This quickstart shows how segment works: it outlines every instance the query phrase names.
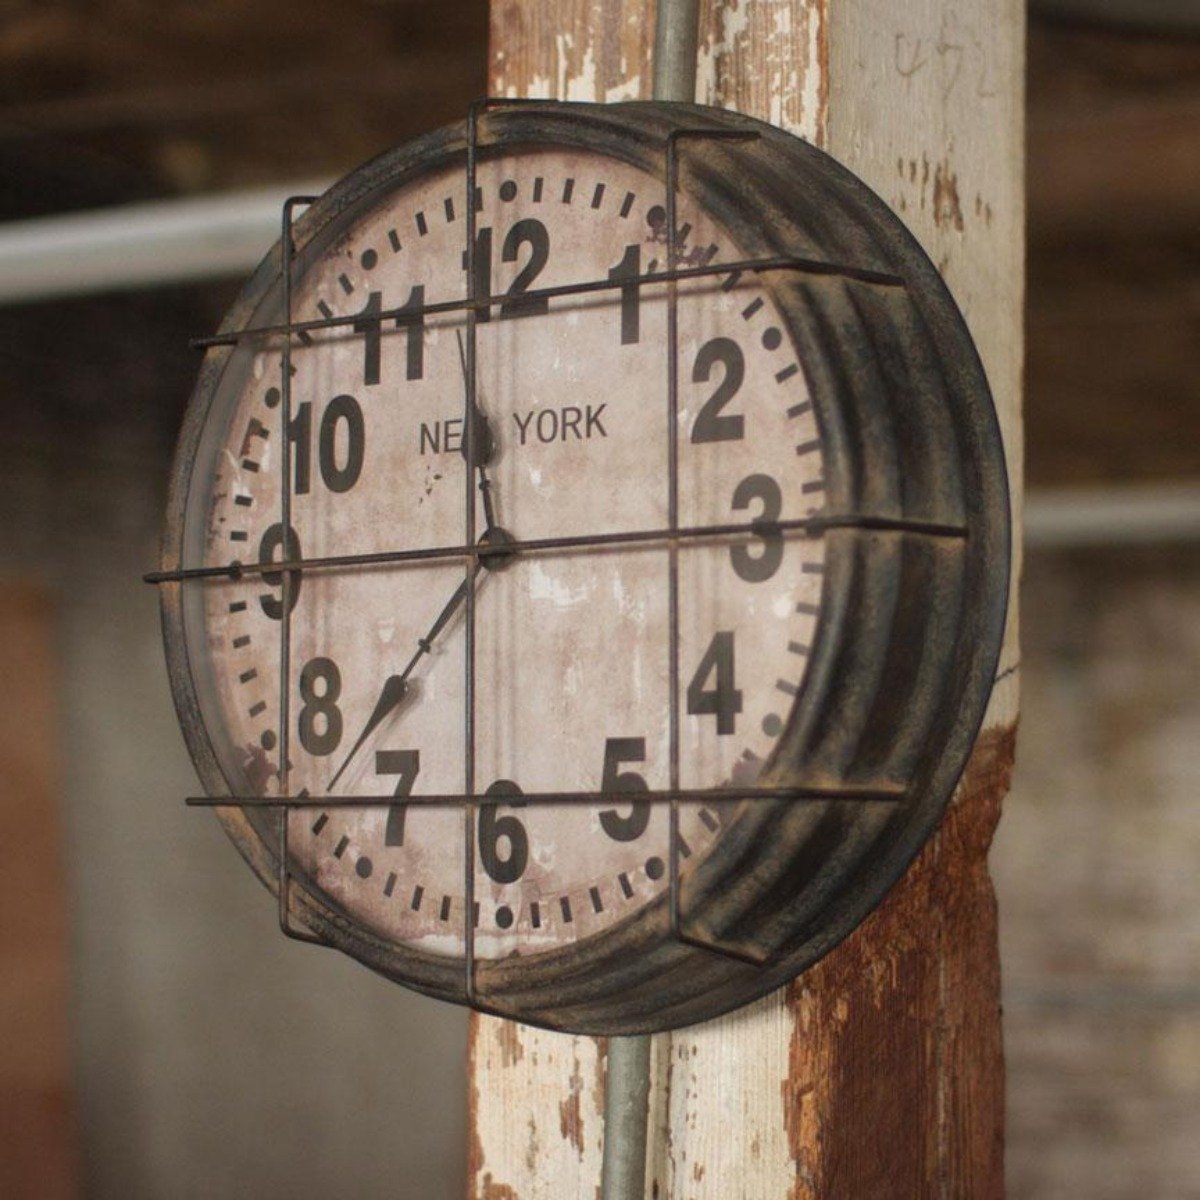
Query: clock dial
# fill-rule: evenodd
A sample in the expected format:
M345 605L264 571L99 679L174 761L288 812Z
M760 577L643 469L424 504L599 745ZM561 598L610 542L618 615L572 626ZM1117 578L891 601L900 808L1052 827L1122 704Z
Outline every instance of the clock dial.
M830 949L879 901L936 826L980 726L1003 634L1009 554L1006 469L987 386L963 322L932 265L880 199L817 150L765 124L689 105L526 104L490 109L363 166L307 209L251 281L206 358L176 455L160 584L173 695L204 787L241 852L279 896L283 929L336 946L394 979L445 998L563 1029L604 1035L674 1027L724 1012L784 982Z
M380 320L378 313L460 299L466 289L463 173L441 170L381 198L295 273L293 320L359 316L352 328L316 329L291 349L290 421L284 430L279 346L260 347L224 385L213 417L221 441L203 504L206 564L413 550L450 551L494 529L524 550L483 562L471 582L461 554L367 567L306 571L294 585L290 621L288 788L293 794L412 797L413 804L292 810L288 837L300 871L342 911L383 937L454 957L464 954L464 810L420 797L484 796L473 816L475 953L482 958L534 953L589 937L622 921L668 888L668 809L637 794L758 783L801 688L821 599L823 540L773 531L732 537L704 531L754 522L798 522L823 504L823 453L805 374L768 287L735 271L681 283L677 303L677 419L669 429L666 283L540 300L525 291L661 271L667 254L662 182L606 155L578 152L511 155L482 162L476 175L475 266L478 294L504 296L477 320L474 463L465 458L467 328L462 310ZM281 575L273 573L206 589L204 664L213 685L210 721L228 734L222 766L235 792L278 792ZM697 204L680 204L678 249L691 265L741 260L745 252ZM680 869L708 854L735 813L726 798L680 804ZM474 779L464 771L468 587L474 604ZM291 448L290 533L281 524L283 437ZM554 796L627 791L627 802L553 802ZM677 681L671 689L672 597L677 615ZM672 690L678 723L677 766L671 764ZM582 537L586 545L535 545ZM688 535L670 543L671 522Z

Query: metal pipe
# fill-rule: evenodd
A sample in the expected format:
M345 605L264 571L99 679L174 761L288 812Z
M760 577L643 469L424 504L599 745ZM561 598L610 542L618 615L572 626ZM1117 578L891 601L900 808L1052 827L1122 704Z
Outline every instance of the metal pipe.
M1077 487L1033 490L1026 495L1023 518L1025 547L1037 549L1141 544L1200 540L1200 480L1146 484L1116 484L1099 487Z
M649 1103L651 1038L647 1036L613 1037L608 1040L605 1081L605 1104L601 1199L606 1200L645 1200L645 1170Z
M306 182L288 188L282 185L248 191L137 204L28 220L0 226L0 303L28 303L56 297L243 276L257 264L279 236L280 211L287 196L324 191L325 185Z
M601 1184L601 1200L644 1200L645 1169L647 1148L651 1042L649 1035L609 1038L605 1082L605 1116ZM658 101L694 103L696 87L699 11L699 0L657 0L656 28L653 55L653 98ZM668 197L668 212L673 210L672 197Z
M658 0L657 7L654 55L653 98L657 100L694 103L696 88L698 39L698 0Z

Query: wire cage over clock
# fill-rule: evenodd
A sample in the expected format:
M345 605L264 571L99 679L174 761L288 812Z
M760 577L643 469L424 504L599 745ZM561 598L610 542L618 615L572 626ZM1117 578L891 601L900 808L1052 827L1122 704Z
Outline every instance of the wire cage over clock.
M962 318L933 266L883 201L826 155L783 132L733 113L665 102L608 105L492 100L473 105L466 121L367 164L321 198L295 197L284 205L282 236L217 335L196 341L208 353L176 458L161 569L146 577L160 586L168 660L176 706L206 793L188 803L216 807L239 849L276 893L284 933L338 947L391 978L437 996L548 1027L607 1035L689 1025L766 993L826 953L877 904L936 826L979 729L999 654L1008 599L1009 507L1002 444L983 372ZM530 809L641 803L666 812L667 845L659 892L604 933L541 952L482 958L475 952L482 907L477 882L481 814L494 814L505 797L477 785L477 579L517 562L632 547L656 551L665 563L668 757L666 786L521 791L519 804ZM488 501L478 389L478 324L513 295L493 291L478 259L479 164L507 154L538 154L548 148L586 151L630 163L661 181L661 264L520 292L529 311L593 294L608 304L641 288L665 288L666 320L659 381L665 437L666 523L657 527L520 539L477 517ZM434 563L459 566L464 649L462 789L406 795L293 791L293 610L302 580L315 574ZM294 483L292 353L332 330L368 342L383 326L443 314L463 320L463 541L304 557L290 537ZM820 541L820 600L803 680L755 778L699 789L681 783L680 556L696 545L762 547ZM824 475L803 485L810 509L795 518L764 510L752 519L690 525L680 516L679 300L685 285L728 297L747 279L764 288L776 306L794 356L778 372L804 375L821 448ZM385 937L348 913L294 857L287 814L428 807L459 814L462 862L461 954L429 954ZM336 230L403 180L451 163L461 169L464 293L453 299L295 320L295 273ZM232 355L246 346L277 347L280 365L277 408L280 537L263 561L199 562L190 505L218 391ZM279 595L274 791L234 789L219 753L196 664L188 596L209 583L259 578ZM688 866L680 814L705 801L725 806L715 849ZM707 211L745 255L690 244L678 215L682 193Z

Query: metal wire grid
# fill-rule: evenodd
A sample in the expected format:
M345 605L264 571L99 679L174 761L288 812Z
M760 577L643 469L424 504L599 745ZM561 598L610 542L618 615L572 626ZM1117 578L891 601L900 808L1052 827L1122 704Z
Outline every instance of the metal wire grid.
M845 278L884 287L904 287L897 276L796 257L770 257L679 268L677 205L680 146L685 140L756 140L757 131L710 128L673 129L666 138L666 183L667 269L617 281L607 279L529 290L522 297L534 301L666 282L667 297L668 524L666 529L507 542L501 547L479 544L476 536L474 439L475 421L464 420L465 496L465 545L307 559L291 556L290 531L291 453L287 432L291 418L291 351L293 335L308 343L310 330L353 326L356 316L292 322L293 213L317 198L293 196L283 207L281 254L283 323L242 329L193 341L196 348L233 345L245 338L281 335L281 520L284 536L281 561L212 567L186 567L149 573L146 582L158 583L222 577L237 580L248 574L279 574L281 590L278 749L280 794L188 797L189 806L284 809L277 838L279 926L287 936L321 945L327 940L293 924L291 902L294 877L290 870L287 810L322 807L463 806L463 897L464 992L469 1004L487 1009L476 991L475 831L478 804L493 802L475 792L475 582L482 560L492 554L538 553L665 541L668 555L669 659L669 788L635 793L638 800L668 805L669 933L675 939L716 954L762 966L769 959L685 930L680 907L680 802L706 799L881 802L896 803L906 796L903 788L763 786L686 789L680 787L679 640L678 554L680 543L699 538L722 540L801 533L814 537L833 527L882 528L951 537L965 536L965 528L928 522L823 514L796 520L681 528L678 519L678 286L681 281L718 275L783 270ZM466 563L465 624L464 792L399 798L389 795L292 795L289 788L291 601L295 578L305 570L349 567L458 558ZM569 102L486 99L469 109L466 163L466 298L405 309L405 316L466 312L466 402L468 414L476 411L478 311L501 301L502 295L477 295L475 198L480 114L494 108L527 105L569 110ZM628 803L630 793L596 792L522 793L524 805ZM379 312L380 321L400 315L399 309Z

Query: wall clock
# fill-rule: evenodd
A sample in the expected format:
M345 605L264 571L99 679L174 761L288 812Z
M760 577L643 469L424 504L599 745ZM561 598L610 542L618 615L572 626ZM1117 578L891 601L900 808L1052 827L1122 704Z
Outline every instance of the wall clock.
M779 985L829 950L879 901L935 827L970 750L990 691L1008 602L1009 522L1003 452L986 382L963 321L932 265L882 201L824 154L773 127L733 114L682 104L500 103L365 165L310 205L289 205L284 238L262 264L209 347L175 460L160 584L173 697L207 797L247 861L277 893L285 930L333 945L393 979L430 994L553 1028L612 1035L680 1026L726 1011Z

